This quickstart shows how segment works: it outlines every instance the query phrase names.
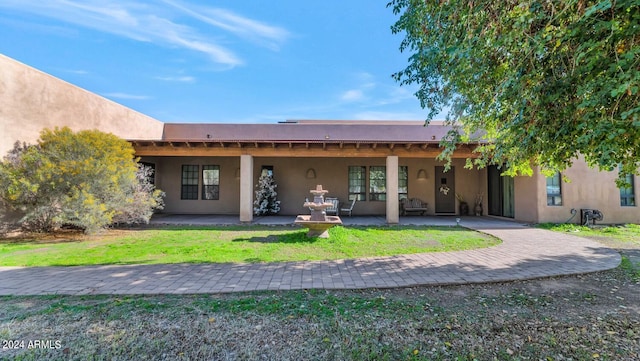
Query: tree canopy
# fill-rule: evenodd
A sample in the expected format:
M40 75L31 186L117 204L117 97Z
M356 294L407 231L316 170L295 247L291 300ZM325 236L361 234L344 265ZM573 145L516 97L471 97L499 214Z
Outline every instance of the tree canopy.
M154 209L163 207L162 192L156 190L148 180L149 170L138 166L133 148L128 142L113 135L93 130L74 133L67 127L61 129L43 130L37 145L16 145L0 165L0 199L6 204L24 213L23 223L27 228L48 231L65 224L77 226L88 232L93 232L114 222L135 223L148 221Z
M503 0L392 0L389 5L400 18L392 28L393 33L406 33L400 50L411 53L408 67L393 76L402 84L417 84L419 88L416 94L424 108L429 108L427 122L444 109L450 109L446 121L456 128L444 139L441 159L449 159L457 143L463 141L479 141L477 160L467 160L467 167L506 164L506 174L532 174L531 166L539 165L545 171L558 171L566 168L581 154L590 166L613 171L621 165L621 175L637 173L640 162L640 6L637 0Z

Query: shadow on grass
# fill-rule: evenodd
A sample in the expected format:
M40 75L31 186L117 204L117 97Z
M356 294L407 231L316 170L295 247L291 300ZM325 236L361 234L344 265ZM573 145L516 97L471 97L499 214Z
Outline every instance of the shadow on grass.
M392 225L390 226L337 226L329 229L329 239L337 240L341 240L350 229L357 230L367 233L373 231L393 232L414 231L427 231L431 230L438 231L469 231L466 228L457 226L416 226ZM276 235L276 234L265 236L242 237L234 238L231 242L252 242L270 244L280 243L283 244L310 244L319 241L319 237L306 237L308 229L302 228L301 230L294 233ZM274 226L252 229L252 230L261 231L274 229ZM276 228L282 229L280 225ZM251 230L244 230L250 232Z
M287 244L310 244L316 242L318 239L318 237L307 237L307 229L302 229L302 230L292 233L280 235L257 236L251 237L242 237L234 238L231 242L252 242L270 244L278 243Z
M57 231L50 233L27 233L9 237L0 238L0 244L12 245L15 246L36 244L40 244L44 245L48 244L77 243L83 242L90 238L81 231Z

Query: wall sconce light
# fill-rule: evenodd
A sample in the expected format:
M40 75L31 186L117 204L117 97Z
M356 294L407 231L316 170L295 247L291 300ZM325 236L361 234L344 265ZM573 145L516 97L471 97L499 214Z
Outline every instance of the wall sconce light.
M419 170L417 174L417 179L419 180L423 180L427 179L427 173L425 169L419 169Z
M235 173L235 178L238 179L240 178L240 168L236 168Z
M315 179L316 177L316 172L313 168L309 168L306 172L306 178L309 179Z

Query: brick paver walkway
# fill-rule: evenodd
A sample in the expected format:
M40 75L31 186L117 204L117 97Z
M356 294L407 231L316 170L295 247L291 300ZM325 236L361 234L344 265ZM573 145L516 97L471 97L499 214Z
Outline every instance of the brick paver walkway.
M0 295L85 294L179 294L235 292L259 290L284 290L322 288L326 289L357 288L384 288L408 286L477 283L527 279L592 272L616 268L620 262L620 254L589 239L523 226L516 223L483 218L475 220L464 218L463 225L495 236L503 240L502 244L489 248L458 252L434 253L335 261L293 262L270 264L215 264L195 265L189 264L57 267L0 267Z

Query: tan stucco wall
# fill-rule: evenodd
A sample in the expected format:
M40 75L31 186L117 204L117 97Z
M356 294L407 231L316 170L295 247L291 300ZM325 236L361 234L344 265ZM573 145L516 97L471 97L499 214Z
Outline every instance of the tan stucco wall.
M43 129L67 126L74 130L96 129L114 134L127 139L161 139L163 132L163 123L47 74L0 54L0 158L4 157L16 141L35 143ZM11 212L0 203L0 223L8 223L16 221L21 215Z
M67 126L74 130L95 129L112 133L126 139L162 139L163 123L47 74L0 54L0 157L4 156L17 140L35 143L42 129Z
M164 213L207 214L239 214L239 189L240 185L239 178L236 178L236 171L240 166L240 157L143 157L141 161L155 164L156 174L156 187L166 192ZM220 200L181 200L181 179L182 165L220 165Z
M240 166L240 157L144 157L143 161L156 163L156 186L167 193L165 213L238 214L240 198L239 194L240 180L236 175ZM317 184L322 184L324 189L330 190L326 197L336 197L345 203L348 198L348 166L385 166L387 158L338 158L334 159L318 158L272 158L254 157L253 162L254 183L256 185L262 166L273 166L275 179L278 185L278 198L281 202L281 215L305 214L309 212L302 207L305 198L312 199L309 189L315 189ZM220 200L180 200L181 166L184 164L204 165L208 164L220 166ZM409 197L417 197L429 203L429 214L433 214L435 195L434 167L438 164L432 159L405 159L399 158L399 165L408 167L409 185ZM456 173L456 192L460 193L472 203L477 193L484 192L486 197L486 171L463 170L464 162L456 160L454 164ZM386 211L386 203L382 201L368 201L356 202L353 215L384 215ZM418 169L426 169L427 179L417 180ZM306 179L308 168L313 168L316 173L316 179Z
M617 171L607 172L589 168L581 158L574 161L573 166L560 174L570 179L569 183L562 182L561 186L562 196L562 206L547 206L546 199L546 178L536 169L534 176L538 190L537 205L539 215L537 222L552 222L556 223L567 221L571 216L571 208L578 210L578 214L572 219L572 223L580 223L580 208L591 208L600 210L604 215L604 221L599 223L640 223L640 208L636 206L620 206L620 193L615 183L617 176ZM638 199L639 176L634 176L634 182L637 205Z
M473 216L476 196L481 193L483 198L482 202L483 210L483 216L488 214L487 186L488 182L486 169L479 170L473 169L464 169L465 160L461 159L455 159L452 164L455 168L455 183L456 185L455 192L461 195L468 204L469 206L469 214ZM456 212L459 212L459 202L456 200ZM431 186L435 194L435 185L433 182ZM434 167L436 164L434 161Z
M514 178L514 219L521 221L533 223L537 222L539 209L539 195L539 177L535 176L518 176ZM543 189L546 184L542 184ZM545 196L545 203L546 201L546 194Z

